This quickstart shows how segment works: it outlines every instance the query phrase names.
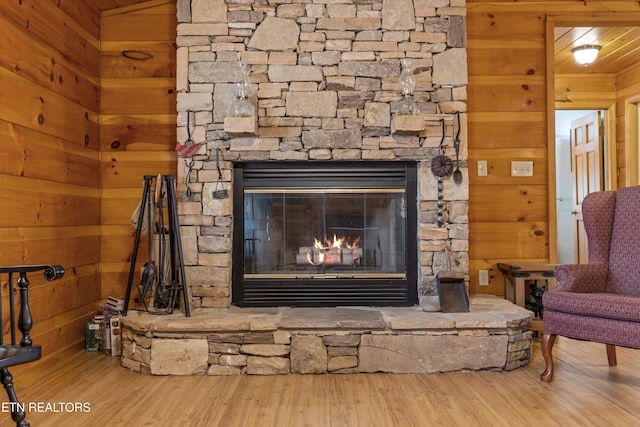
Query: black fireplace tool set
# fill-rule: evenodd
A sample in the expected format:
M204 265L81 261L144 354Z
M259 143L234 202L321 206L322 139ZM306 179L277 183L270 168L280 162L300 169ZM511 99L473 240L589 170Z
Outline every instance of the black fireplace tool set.
M463 273L452 270L451 265L449 249L445 241L445 253L447 264L447 270L443 270L437 273L436 278L437 288L442 312L469 312L469 301ZM459 169L460 131L460 113L456 112L456 122L457 128L454 139L454 147L456 158L454 171L454 163L445 153L444 141L445 137L445 128L444 119L441 120L442 136L439 147L439 154L432 159L431 166L432 173L436 176L438 181L437 220L438 227L443 227L445 224L443 192L443 178L452 175L455 184L460 185L463 177L462 173Z
M142 272L140 282L137 286L139 297L139 303L143 305L148 312L154 314L171 314L178 305L181 291L183 295L184 309L185 316L190 317L190 312L183 258L183 253L178 220L177 205L175 190L176 184L174 175L163 175L153 176L145 175L141 202L131 221L136 225L136 231L123 312L123 317L127 314L134 278L141 236L146 233L148 237L148 245L149 255Z

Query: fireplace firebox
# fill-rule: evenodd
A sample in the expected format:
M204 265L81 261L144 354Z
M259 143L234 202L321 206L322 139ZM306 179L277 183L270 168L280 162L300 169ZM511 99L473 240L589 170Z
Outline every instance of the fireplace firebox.
M261 306L406 306L417 304L417 177L416 162L239 162L234 164L233 199L232 303L240 307Z

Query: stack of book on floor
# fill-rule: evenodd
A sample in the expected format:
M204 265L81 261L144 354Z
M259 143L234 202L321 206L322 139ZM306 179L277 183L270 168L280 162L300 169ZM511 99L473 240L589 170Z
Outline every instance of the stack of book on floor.
M124 307L124 300L112 297L108 297L107 302L98 309L98 311L91 321L86 324L86 347L87 351L100 351L113 356L117 356L122 354L122 346L120 322L120 314Z
M109 296L107 299L106 305L112 309L112 311L120 313L124 310L124 299L121 299Z

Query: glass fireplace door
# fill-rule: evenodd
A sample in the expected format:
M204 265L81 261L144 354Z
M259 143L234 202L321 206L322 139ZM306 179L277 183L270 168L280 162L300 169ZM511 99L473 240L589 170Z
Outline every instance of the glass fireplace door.
M331 188L281 189L262 189L244 188L244 277L249 278L361 278L374 277L403 278L406 273L406 195L404 189L375 188L365 189Z
M241 306L261 306L412 305L417 303L417 170L415 162L239 162L234 164L233 189L232 303Z

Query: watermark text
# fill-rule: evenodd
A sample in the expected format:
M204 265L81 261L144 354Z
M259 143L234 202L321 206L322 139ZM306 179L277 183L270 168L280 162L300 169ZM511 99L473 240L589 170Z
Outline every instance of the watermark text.
M20 412L27 413L25 412L56 413L87 413L91 411L91 406L89 402L26 402L22 403L18 402L5 402L0 402L0 411L4 413Z

